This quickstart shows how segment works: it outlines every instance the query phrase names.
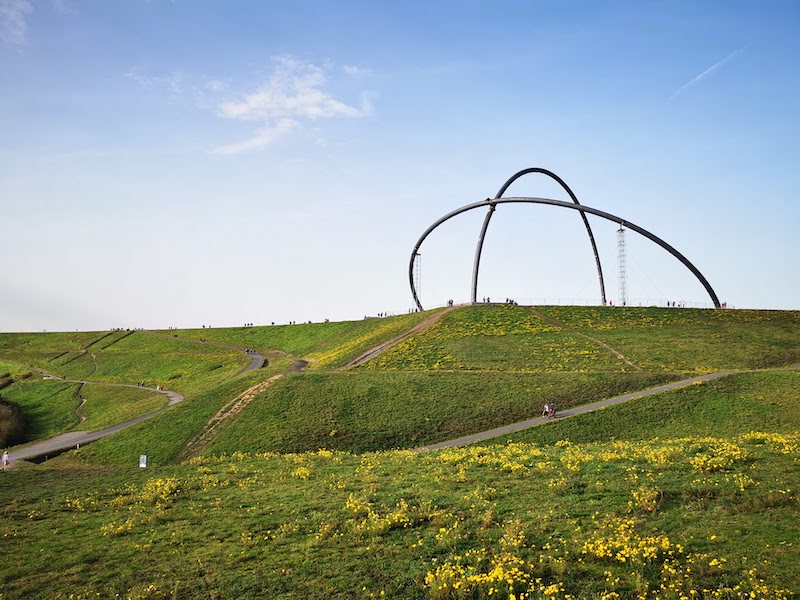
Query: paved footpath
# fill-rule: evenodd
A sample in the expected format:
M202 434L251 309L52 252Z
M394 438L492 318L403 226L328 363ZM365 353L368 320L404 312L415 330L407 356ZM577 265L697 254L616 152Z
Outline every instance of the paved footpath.
M134 388L152 391L166 395L169 399L167 405L159 409L104 429L93 431L71 431L45 439L32 442L9 450L9 457L12 464L17 460L24 460L58 453L90 443L148 419L162 412L167 408L183 400L183 396L177 392L132 384L110 383L66 379L38 369L33 369L46 378L71 383L78 383L86 385L99 385ZM233 344L188 338L182 338L157 331L145 331L140 333L162 337L177 341L215 346L245 352L250 362L237 374L242 374L262 367L266 358L257 351ZM308 364L304 361L298 360L292 366L291 371L301 370Z
M56 453L75 448L80 445L89 443L117 432L150 418L162 412L167 408L183 400L183 396L177 392L130 384L110 383L65 379L37 369L45 378L71 383L80 383L86 385L100 385L118 387L128 387L161 393L169 399L167 405L159 409L104 429L93 431L73 431L57 435L50 438L37 441L9 450L9 457L13 466L15 460L24 460Z
M558 419L569 417L601 409L628 401L688 386L697 383L709 381L733 374L733 371L713 373L689 379L674 382L643 390L622 395L558 412ZM483 441L499 437L554 421L542 416L474 434L414 449L414 452L430 451L460 446Z

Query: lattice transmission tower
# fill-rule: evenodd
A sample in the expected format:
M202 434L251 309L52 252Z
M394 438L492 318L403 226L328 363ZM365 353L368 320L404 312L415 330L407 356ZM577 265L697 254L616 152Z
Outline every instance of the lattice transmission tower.
M627 278L627 259L625 229L622 223L617 231L618 265L618 303L623 306L626 306L628 301Z

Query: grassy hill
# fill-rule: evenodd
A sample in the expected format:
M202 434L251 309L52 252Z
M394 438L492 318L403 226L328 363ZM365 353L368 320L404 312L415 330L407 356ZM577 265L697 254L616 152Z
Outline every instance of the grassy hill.
M179 404L152 418L107 438L102 439L71 454L84 462L112 466L122 466L135 464L140 454L148 454L151 465L163 465L175 463L185 446L219 409L247 389L288 368L290 361L273 363L268 367L229 379L218 385L194 394Z
M800 432L800 370L741 373L706 383L631 401L572 419L557 420L545 426L520 432L508 437L516 441L551 444L559 440L569 440L575 442L597 442L607 440L641 440L659 436L712 435L726 437L737 436L752 430L768 431L788 434Z
M697 373L729 370L762 368L800 363L800 311L711 310L699 309L628 308L576 307L542 307L541 312L573 330L588 334L612 346L645 370L666 372Z
M294 374L257 395L246 411L225 422L207 452L312 450L320 447L356 451L409 447L459 436L534 416L544 402L553 401L562 409L654 385L689 374L725 369L743 369L796 362L800 353L800 315L789 311L724 311L594 307L544 307L540 309L500 305L483 305L453 310L432 325L347 373L334 370L373 346L403 333L436 311L350 322L170 331L160 335L137 332L0 335L0 359L72 377L107 382L161 384L187 395L187 405L97 445L85 460L122 461L121 448L138 457L137 447L162 448L153 459L166 462L180 455L179 450L215 412L247 388L289 368L295 358L310 361L308 373ZM52 382L33 377L6 390L6 398L19 400L31 423L31 438L44 437L76 427L83 416L88 429L147 412L160 404L160 397ZM248 359L237 347L253 347L270 356L271 367L249 377L236 376ZM200 339L232 345L228 347L196 343ZM78 412L79 396L91 397ZM167 440L157 439L161 430L170 432Z
M536 372L564 371L568 372L627 371L636 370L599 343L606 343L644 371L668 373L701 373L725 370L759 368L800 362L800 314L796 311L723 311L684 309L585 307L543 307L535 312L527 307L484 305L449 313L430 329L398 345L363 367L381 370L502 370Z
M161 385L189 396L209 390L234 377L249 360L241 353L234 350L207 345L192 344L136 332L95 332L91 333L19 334L0 334L0 358L9 365L0 369L11 373L11 382L0 393L2 397L20 406L25 418L27 440L34 440L48 437L74 429L100 429L149 412L165 405L165 397L145 390L98 385L84 385L43 378L36 369L70 379L109 383L143 384L149 387Z
M186 392L187 399L150 420L39 466L0 474L0 538L9 560L0 565L0 598L68 597L182 598L500 598L580 599L787 598L800 590L800 371L783 368L800 362L800 312L704 311L670 309L479 306L451 311L433 325L357 368L336 370L366 349L401 333L427 316L423 314L346 323L169 332L168 337L140 334L0 334L0 369L15 379L0 394L15 395L42 433L74 426L76 389L63 382L21 376L32 366L61 374L78 373L97 381L152 380ZM538 415L542 402L552 398L562 409L689 375L719 370L741 371L721 379L629 402L471 447L420 454L402 450ZM286 375L256 395L236 417L225 421L200 457L178 464L186 444L226 403L275 374ZM100 385L83 387L85 420L101 427L150 399L106 396ZM191 342L200 338L272 352L268 367L237 376L245 358L241 351ZM312 362L307 372L290 372L299 357ZM139 453L151 456L151 468L135 468Z
M266 351L277 350L308 360L313 368L340 367L375 345L401 334L438 311L437 309L383 318L374 318L354 321L232 328L213 328L178 330L169 332L179 337L200 338Z
M297 452L325 448L358 452L403 447L413 447L457 437L528 418L539 413L544 402L551 400L564 408L663 383L671 378L662 374L616 373L571 374L553 373L530 375L502 372L427 372L379 372L358 370L336 373L304 373L285 378L257 396L250 407L221 432L215 443L208 449L209 453L281 451Z

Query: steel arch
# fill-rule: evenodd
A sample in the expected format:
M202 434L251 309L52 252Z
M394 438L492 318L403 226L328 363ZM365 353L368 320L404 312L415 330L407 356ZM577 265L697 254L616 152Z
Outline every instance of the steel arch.
M496 198L466 205L443 216L428 228L418 240L412 252L409 264L409 281L413 298L419 310L424 310L418 297L413 278L414 257L416 256L421 245L430 233L440 225L452 218L467 211L487 206L493 211L498 204L517 203L541 204L576 210L597 216L631 229L662 247L675 257L691 271L704 287L716 308L721 308L717 295L701 272L684 256L668 243L641 227L617 216L585 205L577 205L573 203L545 198L529 197L512 197L508 198Z
M545 175L553 179L566 191L574 203L580 206L578 199L566 183L556 174L546 169L538 167L531 167L519 171L507 180L496 194L495 199L501 198L511 184L524 175L536 173ZM471 294L472 304L477 302L477 290L481 256L487 229L495 209L493 204L487 213L483 223L476 248L474 261ZM581 211L581 216L588 234L595 260L599 280L602 304L606 305L606 296L601 263L592 230L585 213Z

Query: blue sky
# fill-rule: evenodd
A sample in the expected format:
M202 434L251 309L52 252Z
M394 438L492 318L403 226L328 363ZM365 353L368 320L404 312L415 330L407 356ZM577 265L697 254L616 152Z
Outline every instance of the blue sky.
M0 249L0 331L215 325L357 318L382 312L405 312L411 305L406 271L412 246L428 225L451 209L492 196L507 177L524 167L541 166L560 174L584 204L622 216L664 238L699 267L723 301L738 307L799 309L800 139L800 10L796 3L598 2L253 2L0 0L0 209L3 237ZM577 213L547 207L514 205L498 208L486 241L478 296L594 301L600 299L591 251ZM440 227L422 246L422 301L427 306L468 299L474 248L483 214L473 211ZM691 274L662 250L628 232L628 290L633 301L675 300L709 302L704 290ZM616 226L592 217L610 297L617 298ZM564 192L543 176L530 176L513 185L509 193L565 199Z

